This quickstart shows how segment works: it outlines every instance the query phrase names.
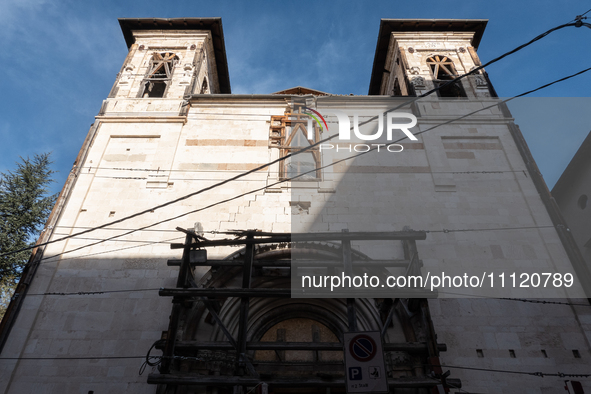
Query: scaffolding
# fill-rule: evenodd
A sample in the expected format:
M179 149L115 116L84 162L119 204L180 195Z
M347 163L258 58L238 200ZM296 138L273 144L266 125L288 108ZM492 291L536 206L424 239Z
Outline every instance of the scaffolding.
M150 373L147 383L159 385L158 394L205 392L195 389L207 387L220 389L224 392L243 393L256 387L259 392L291 392L288 390L311 388L336 392L344 392L345 383L343 362L323 363L317 355L319 351L343 352L342 338L337 342L268 342L247 340L251 298L290 298L294 289L285 287L280 288L252 287L253 274L267 268L293 270L291 258L257 257L256 250L264 245L289 245L324 242L337 243L341 261L325 261L309 260L307 265L342 266L347 273L358 265L378 267L392 266L404 269L407 274L420 274L422 262L418 257L416 241L426 239L426 232L407 229L395 232L328 232L303 234L262 232L254 230L229 232L235 239L208 240L194 231L176 228L186 234L185 242L170 245L172 249L183 249L182 260L168 260L168 266L179 266L176 288L161 288L158 295L173 298L169 327L155 347L163 351L158 373ZM403 352L414 357L413 376L388 377L389 388L428 389L446 383L446 376L439 365L439 351L446 351L446 345L437 342L426 298L381 298L380 321L382 341L397 312L405 333L413 330L410 316L419 321L425 333L423 340L395 343L383 341L384 352ZM198 303L202 303L225 337L226 341L184 340L178 337L179 322L184 311ZM360 240L381 241L402 241L404 259L377 260L362 260L352 251L351 242ZM241 286L217 288L197 284L193 273L194 267L231 268L241 270ZM185 364L198 361L197 351L232 351L231 367L223 374L210 368L196 373ZM237 335L233 335L225 323L217 299L239 298L239 315ZM295 363L291 363L279 357L287 351L310 351L316 354L306 373L290 376L280 372L303 367ZM240 257L232 259L207 259L207 248L221 246L244 247ZM349 332L357 332L356 298L346 298L346 319ZM278 362L266 367L254 361L251 354L256 351L274 351L279 358ZM447 379L447 383L456 387L462 387L459 379ZM423 363L416 364L417 356Z

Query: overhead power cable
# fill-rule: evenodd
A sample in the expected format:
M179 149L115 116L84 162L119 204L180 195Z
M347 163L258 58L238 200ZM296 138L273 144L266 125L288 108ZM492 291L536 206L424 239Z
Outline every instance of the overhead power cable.
M38 361L49 360L53 361L68 360L104 360L127 359L146 359L145 355L141 356L91 356L69 357L0 357L0 360L34 360ZM182 356L150 356L149 359L161 359L168 358L172 359L185 360L202 361L203 359L198 357Z
M48 258L53 258L59 256L99 244L104 242L140 231L195 213L229 202L283 183L288 182L315 172L355 158L377 150L376 146L366 151L355 154L328 164L270 184L215 202L204 207L193 210L171 217L167 218L151 224L116 235L112 236L100 241L59 253ZM591 71L591 67L559 79L521 94L474 111L454 119L452 119L419 132L415 133L415 135L423 134L434 129L468 117L480 112L500 105L508 102L516 98L524 96L569 79L589 71ZM47 242L45 244L57 242L101 228L104 228L110 224L106 224L93 229L80 232L70 236ZM222 184L228 183L229 179L200 190L192 195L198 194L205 190L210 190ZM402 141L404 137L391 143L383 145L387 147ZM127 218L139 216L142 213L138 213L119 220L122 221L127 220ZM173 201L178 201L187 197L185 196ZM156 209L170 203L167 203L152 209ZM244 174L252 172L250 171Z
M499 231L516 230L539 229L556 228L552 225L546 225L544 226L531 226L509 227L485 228L463 229L453 229L431 230L418 230L420 231L424 231L427 233L443 233L466 232L470 232L493 231Z
M266 168L274 164L285 160L293 156L304 153L321 144L329 141L339 135L335 134L298 151L291 152L282 157L230 178L159 205L104 224L96 227L63 237L34 245L14 251L2 253L0 257L2 257L44 246L54 243L64 241L75 236L79 236L87 233L129 220L151 212L171 205L219 187ZM526 43L480 66L475 68L469 72L445 83L419 96L406 101L406 102L386 111L378 116L389 113L415 102L420 99L449 86L468 76L476 73L485 67L491 65L547 36L548 34L566 27L574 26L581 21L564 24L551 29L543 33ZM360 126L369 123L377 118L377 116L357 125ZM573 75L578 75L585 71ZM550 86L552 83L544 86ZM559 80L564 80L570 77ZM515 97L521 97L521 95Z
M551 225L544 226L531 226L509 227L487 228L465 229L452 229L430 230L419 230L428 233L442 233L465 232L503 231L535 229L544 229L555 228ZM153 241L131 246L106 250L94 253L84 255L85 258L91 256L113 253L114 252L147 246L155 244L167 243L184 237L175 237L177 238L168 239L164 241ZM39 261L47 263L56 261L52 259L75 250L70 250L65 252L43 258ZM218 234L235 234L235 232L213 231L208 231L205 233ZM100 243L110 241L107 239L100 239L100 241L90 245L81 246L80 249L92 246ZM69 258L60 259L60 261L65 261L75 259L79 259L79 257L71 257ZM252 193L252 190L247 193ZM126 240L122 240L123 243ZM207 209L208 207L202 208Z
M581 306L588 307L590 308L591 304L572 303L566 302L555 301L541 300L530 299L514 298L500 298L501 300L514 301L529 303L556 305Z
M106 167L95 167L94 170L117 171L131 171L154 172L171 172L194 173L223 173L223 174L231 172L244 172L244 170L173 170L175 169L167 170L161 170L142 168L128 168ZM448 173L452 174L465 173L503 173L520 172L524 170L496 170L494 171L437 171L432 173ZM127 179L124 177L95 175L95 173L82 173L82 175L94 175L99 178L120 179ZM170 178L174 180L186 180L186 178ZM211 180L211 178L203 178L203 180ZM279 172L272 172L273 174L277 174ZM137 179L146 179L145 177Z
M81 226L68 226L58 225L54 227L57 228L62 228L77 229L75 228L84 229L91 229L95 227ZM173 229L148 229L144 231L155 232L166 232L177 233L178 235L178 231ZM124 231L133 230L130 228L114 228L110 227L105 229L105 230L112 231Z
M443 291L439 290L439 294L445 294L461 296L466 298L487 299L493 299L498 300L531 303L541 304L556 305L579 306L590 307L591 304L586 304L569 302L534 299L514 298L496 298L482 295ZM160 290L160 288L142 288L140 289L128 289L106 290L89 291L69 292L55 292L33 293L26 295L37 296L81 296L98 295L114 293L139 292ZM97 254L109 253L129 248L123 248L119 249L111 250L95 253ZM499 229L475 229L474 231L501 230ZM519 230L523 228L504 228L507 230ZM542 228L550 227L552 226L545 226ZM531 229L536 227L527 227ZM137 245L130 248L138 247Z
M118 359L145 359L145 355L143 356L97 356L75 357L0 357L0 360L50 360L54 361L59 360L85 360Z
M130 289L112 290L98 291L76 292L55 292L35 293L27 294L27 296L74 296L97 295L109 294L120 293L143 292L150 291L157 291L161 288L143 288L141 289Z
M552 301L536 299L512 298L499 298L491 297L483 295L454 292L439 290L438 293L443 294L462 296L462 298L459 297L455 298L449 297L449 299L488 299L492 299L504 301L509 301L540 304L557 305L576 306L591 307L591 304L576 303L568 302L556 301Z
M571 22L578 21L580 21L588 18L584 17L587 13L591 12L591 9L590 9L588 10L582 14L581 15L577 15Z
M122 239L113 239L112 242L118 242L139 243L146 243L146 241L144 240ZM81 237L73 237L73 239L84 240L90 240L95 241L104 240L104 238ZM166 241L151 241L151 243L168 243L168 241L164 240ZM65 235L67 234L60 233L56 233L56 235Z
M460 392L470 394L470 393L460 387L454 385L454 384L447 382L447 380L444 381L441 377L427 375L428 378L433 379L433 380L438 382L444 386L448 386L449 388L453 388L459 390ZM429 364L427 365L433 367L433 365ZM439 366L442 367L444 366Z
M536 372L527 372L523 371L507 370L484 368L449 365L440 365L439 367L444 368L470 370L486 372L513 374L542 377L577 378L587 378L591 377L591 374L579 373L566 373L558 372L554 373ZM146 359L145 355L141 356L91 356L69 357L0 357L0 360L34 360L38 361L47 360L57 361L62 360L103 360L126 359ZM150 356L149 359L163 359L167 358L185 360L202 361L203 359L198 357L184 356ZM433 364L423 364L424 366L433 367Z
M439 291L440 294L444 294L464 296L464 298L439 298L442 299L475 299L509 301L516 302L533 303L547 305L581 306L586 307L591 307L591 304L585 304L568 302L518 298L504 298L490 297L482 295L449 292L445 291ZM139 289L125 289L97 291L64 292L53 292L35 293L27 294L27 296L91 296L109 294L143 292L153 292L161 290L163 288L143 288Z
M150 245L162 243L161 241L150 241L138 245L134 245L115 249L105 250L99 252L87 254L84 255L85 258L91 256L101 255L129 249L139 248L145 246L150 246ZM46 261L62 255L62 254L41 258L40 262ZM178 240L185 237L177 237L170 239L162 241L166 243L176 240ZM71 257L69 258L60 259L60 261L65 261L73 259L79 259L79 257ZM97 243L107 242L107 240L102 241ZM88 245L89 248L92 245Z
M562 378L566 377L577 378L587 378L591 377L591 374L573 373L564 373L558 372L554 373L536 372L531 372L508 370L492 369L486 368L470 367L450 365L440 365L441 368L462 369L467 370L471 370L487 372L499 373L514 374L534 376L541 377L558 377Z

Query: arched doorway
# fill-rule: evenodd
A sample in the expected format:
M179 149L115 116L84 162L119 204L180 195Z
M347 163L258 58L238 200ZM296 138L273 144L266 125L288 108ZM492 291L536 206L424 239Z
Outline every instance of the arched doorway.
M331 298L295 298L252 295L244 296L234 290L221 297L214 291L208 291L209 298L190 299L183 303L176 334L175 359L169 377L174 386L167 386L162 393L172 394L213 393L217 394L255 392L264 384L268 393L335 393L344 392L343 335L349 328L347 300ZM387 375L394 378L424 376L429 326L422 309L425 303L421 300L412 303L391 299L363 298L355 301L357 331L380 331L385 345ZM290 289L290 262L292 247L290 243L255 246L249 289ZM204 289L240 289L243 278L242 266L246 249L241 249L222 260L211 260L210 269L195 278L192 286ZM308 242L304 245L298 243L298 253L303 249L313 258L319 256L338 259L343 253L337 244ZM353 251L356 260L370 259L358 252ZM237 338L241 338L244 349L238 353ZM185 376L190 384L182 385ZM245 310L244 298L248 299ZM426 384L434 385L430 379Z

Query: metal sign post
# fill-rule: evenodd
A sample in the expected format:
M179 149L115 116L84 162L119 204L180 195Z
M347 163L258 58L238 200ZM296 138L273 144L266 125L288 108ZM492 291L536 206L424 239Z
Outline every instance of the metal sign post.
M373 332L358 332L344 333L346 388L347 393L388 393L389 389L387 379L381 337L379 331Z

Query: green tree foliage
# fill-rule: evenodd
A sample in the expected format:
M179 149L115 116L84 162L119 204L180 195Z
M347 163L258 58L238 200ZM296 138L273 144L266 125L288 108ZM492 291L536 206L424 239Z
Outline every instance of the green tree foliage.
M50 169L51 164L50 153L38 154L32 159L21 157L21 162L16 163L16 170L0 173L0 254L18 250L34 244L42 229L55 202L57 195L48 195L49 184L53 181L52 176L55 172ZM30 250L0 257L0 317L4 313L21 273L31 254Z

